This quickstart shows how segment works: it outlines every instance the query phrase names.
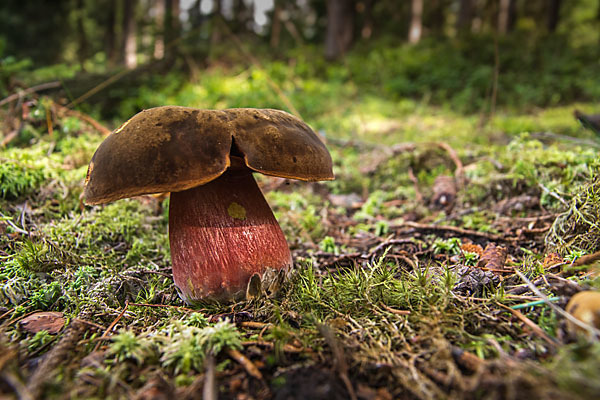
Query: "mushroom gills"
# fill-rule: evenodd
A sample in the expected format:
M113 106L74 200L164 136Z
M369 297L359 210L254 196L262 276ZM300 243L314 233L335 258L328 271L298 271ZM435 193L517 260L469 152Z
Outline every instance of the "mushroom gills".
M216 179L206 184L184 191L171 193L169 216L169 234L174 280L183 299L190 304L210 300L224 301L234 299L259 297L262 293L272 294L277 291L292 265L291 255L284 235L270 208L252 175L251 169L238 167L237 157L232 157L232 166Z

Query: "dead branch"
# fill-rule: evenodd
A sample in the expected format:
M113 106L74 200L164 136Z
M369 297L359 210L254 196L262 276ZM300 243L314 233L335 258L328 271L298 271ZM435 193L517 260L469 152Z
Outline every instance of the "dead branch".
M33 398L41 398L43 386L46 382L58 372L58 368L64 361L67 357L69 351L73 349L79 341L85 332L84 325L76 321L72 321L69 325L63 336L56 345L52 348L32 375L29 380L26 386Z
M22 97L26 95L47 89L56 88L61 86L61 82L57 81L52 81L54 82L49 82L34 86L30 88L23 90L17 92L1 100L0 101L0 106L11 102L17 100Z

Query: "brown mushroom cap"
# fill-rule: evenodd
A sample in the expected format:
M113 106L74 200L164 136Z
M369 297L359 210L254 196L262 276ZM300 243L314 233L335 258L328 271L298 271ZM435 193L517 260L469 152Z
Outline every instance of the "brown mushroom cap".
M84 197L87 204L99 204L143 194L181 191L210 182L221 175L231 164L230 153L239 151L249 169L268 175L307 181L329 180L333 179L331 158L326 148L311 128L298 118L280 110L243 108L223 110L204 110L174 106L164 106L146 110L137 114L109 135L100 145L91 160L85 182Z

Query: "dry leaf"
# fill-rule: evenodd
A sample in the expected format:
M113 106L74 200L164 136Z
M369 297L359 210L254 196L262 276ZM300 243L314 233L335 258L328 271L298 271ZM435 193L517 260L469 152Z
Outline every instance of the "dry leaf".
M59 312L38 312L28 316L21 320L19 324L21 329L31 333L35 333L44 330L51 334L57 334L62 329L65 324L65 318L63 318L63 313Z
M479 267L483 267L488 268L492 270L503 270L506 261L507 255L507 249L503 247L497 247L494 243L489 243L483 252L477 265Z
M564 263L564 259L559 255L556 253L548 253L545 257L543 261L543 268L546 269L557 264L559 264Z

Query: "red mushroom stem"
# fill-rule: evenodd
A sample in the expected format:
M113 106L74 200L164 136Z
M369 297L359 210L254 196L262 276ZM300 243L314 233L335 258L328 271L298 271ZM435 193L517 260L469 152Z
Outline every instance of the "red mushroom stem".
M266 273L281 270L288 271L292 262L290 252L284 235L269 206L253 178L251 170L244 168L235 168L228 170L218 178L206 184L184 191L171 193L169 216L169 236L174 280L185 301L192 304L201 300L224 300L243 297L246 291L248 283L255 273L262 278Z

